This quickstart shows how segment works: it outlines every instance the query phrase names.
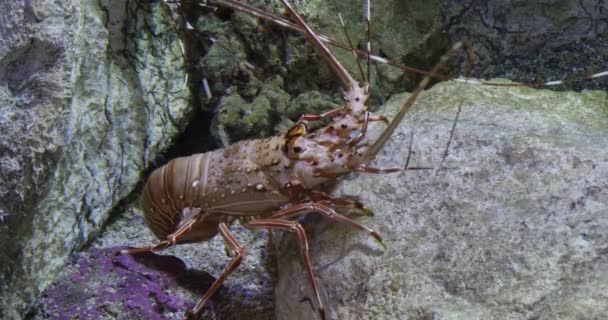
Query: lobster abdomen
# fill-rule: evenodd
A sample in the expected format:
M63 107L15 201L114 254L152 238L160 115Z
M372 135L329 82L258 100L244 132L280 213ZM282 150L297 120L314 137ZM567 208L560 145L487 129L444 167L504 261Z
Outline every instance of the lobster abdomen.
M247 216L259 217L268 215L288 202L289 198L280 192L282 180L277 177L286 175L285 168L278 164L288 163L276 146L283 137L274 137L266 139L242 141L223 149L174 159L165 165L153 171L144 186L143 201L144 220L153 233L160 239L164 239L176 230L187 217L190 208L200 208L206 217L194 225L189 233L182 238L188 241L199 241L213 237L217 232L217 227L219 223Z

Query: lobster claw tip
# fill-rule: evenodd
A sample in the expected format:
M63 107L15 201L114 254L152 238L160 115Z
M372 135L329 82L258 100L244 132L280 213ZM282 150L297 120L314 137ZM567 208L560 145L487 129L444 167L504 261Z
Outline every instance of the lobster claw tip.
M388 249L382 238L377 232L373 231L372 234L371 234L378 243L380 245L381 245L384 250Z
M367 207L363 207L362 212L363 210L364 215L372 217L374 216L374 212L369 208Z
M381 245L381 246L383 249L384 250L388 249L387 248L387 247L383 240L380 239L376 241Z

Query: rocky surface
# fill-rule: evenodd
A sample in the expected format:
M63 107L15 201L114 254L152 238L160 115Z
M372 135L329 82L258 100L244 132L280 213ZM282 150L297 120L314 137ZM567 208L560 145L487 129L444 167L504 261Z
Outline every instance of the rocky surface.
M73 251L80 248L99 234L101 227L116 204L134 189L142 171L184 126L189 93L185 86L184 63L176 35L171 32L171 21L160 5L152 3L118 2L45 1L2 1L3 9L0 13L0 197L0 210L4 211L0 232L0 318L15 319L28 316L32 305Z
M468 39L475 48L477 60L471 73L473 77L489 79L497 77L526 82L558 80L568 77L580 77L587 74L605 70L608 57L608 3L590 0L574 1L563 1L555 0L545 1L505 0L476 1L467 0L463 1L444 1L443 17L451 42L461 39ZM561 87L561 89L604 89L608 87L608 79L573 83ZM458 73L465 74L462 68Z
M193 33L207 52L196 62L196 67L208 84L213 97L203 96L203 107L214 111L212 133L221 146L242 139L277 134L296 119L302 111L313 112L329 109L341 102L342 94L334 75L301 35L286 31L272 23L255 19L244 13L221 9L214 15L203 13L189 20L194 29ZM412 60L427 62L418 67L429 67L448 42L441 30L441 12L439 2L428 3L396 4L392 1L378 1L373 3L377 11L385 14L374 19L373 37L377 45L375 50L399 61L416 51ZM336 17L336 7L332 1L308 1L296 3L296 8L318 31L347 43L342 28ZM373 101L383 101L392 94L413 86L418 78L393 69L381 68L373 73L374 85L382 83L374 93ZM365 25L362 19L363 8L355 1L341 1L338 5L355 45L364 45L366 40ZM361 75L349 50L338 49L333 52L355 76ZM280 16L284 15L284 9L275 1L251 1L255 5ZM427 50L428 43L434 44L435 49ZM409 12L419 12L420 16L412 17Z
M538 319L571 318L600 319L608 314L605 304L608 239L604 234L608 227L606 200L608 160L606 131L608 127L608 96L603 92L563 93L522 88L495 88L454 81L440 84L422 95L420 102L392 138L377 161L378 166L404 165L414 131L410 167L431 167L435 170L410 170L395 174L350 174L338 184L335 193L354 196L370 206L376 216L357 220L381 232L387 245L386 250L364 234L327 221L313 214L304 219L311 246L313 261L331 319L371 318L388 319ZM52 315L58 311L71 312L71 302L53 293L58 287L65 292L83 290L94 294L79 311L82 317L92 310L107 319L124 319L124 314L115 310L141 311L146 297L163 295L151 303L150 319L172 319L184 314L174 306L189 308L228 262L220 238L208 242L181 246L146 257L116 259L92 249L66 270L46 293L41 315ZM308 281L293 237L287 235L278 239L278 280L274 280L275 263L265 246L265 234L247 231L235 226L238 239L249 248L242 265L227 281L213 300L217 314L223 319L317 319ZM103 236L93 244L94 248L113 248L120 245L142 246L156 241L143 225L139 209L127 210L105 230ZM131 286L138 282L137 289L117 294L136 302L126 308L121 299L109 299L103 290ZM447 158L441 162L458 104L463 106ZM381 110L391 115L404 96L398 96ZM195 289L181 280L195 274L202 284ZM101 276L81 277L83 262ZM176 270L167 275L162 263L149 265L156 260L166 262ZM151 274L141 286L142 267ZM121 281L101 281L97 279L119 276ZM74 274L86 280L74 283Z
M158 241L144 223L138 200L134 206L124 209L104 229L102 235L92 243L90 247L76 254L54 279L53 283L44 291L35 311L34 319L142 319L154 320L169 319L183 319L185 312L191 309L221 272L230 259L225 250L226 246L220 236L202 243L182 245L153 254L115 257L114 252L125 246L136 247L147 246ZM200 319L274 319L274 287L276 280L276 260L272 251L267 250L267 236L265 232L254 232L235 225L230 228L240 243L246 246L246 254L240 266L227 280L212 299L212 307L207 309Z
M127 255L115 255L117 251L126 247L106 247L104 248L93 248L77 255L72 263L68 264L54 283L47 288L42 296L40 309L35 318L44 319L183 319L187 310L191 310L207 288L216 280L209 271L214 272L219 266L211 265L202 259L193 258L196 252L216 261L222 260L220 256L190 248L190 254L180 255L202 264L188 267L184 261L172 255L142 254L133 256ZM212 301L213 305L201 319L214 319L214 316L223 319L271 319L273 310L272 299L265 299L264 295L269 297L272 287L264 278L246 279L237 272L237 276L228 282L230 286L221 288ZM243 270L249 270L248 275L254 274L253 269L248 263L255 259L256 248L250 248L254 258L245 259ZM209 249L222 252L222 245ZM177 250L178 255L186 250ZM218 245L214 242L210 245Z
M92 249L86 254L79 254L75 263L67 265L64 271L65 278L59 277L56 283L48 287L43 296L42 301L46 308L39 318L58 319L107 319L109 314L122 319L155 319L162 315L167 318L171 318L173 314L194 306L175 292L178 285L193 287L209 285L211 280L202 274L188 274L185 265L176 257L142 254L135 258L129 255L114 256L123 246L103 249Z
M310 215L307 222L312 258L331 319L601 319L608 316L608 236L608 178L608 98L605 92L595 91L555 93L551 91L514 88L493 88L450 82L440 84L422 95L419 104L401 125L375 163L379 166L404 165L413 131L411 166L431 167L435 170L404 171L394 174L352 174L338 184L335 194L355 196L375 212L375 217L358 220L383 234L388 249L384 250L365 234ZM279 281L275 292L278 319L317 319L310 287L294 239L289 236L278 250ZM458 104L463 105L446 161L442 159ZM393 99L386 109L394 111L402 97Z

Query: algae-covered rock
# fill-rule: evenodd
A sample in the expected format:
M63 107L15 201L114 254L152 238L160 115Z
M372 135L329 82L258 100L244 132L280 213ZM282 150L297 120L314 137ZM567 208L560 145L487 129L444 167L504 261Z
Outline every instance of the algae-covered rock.
M290 98L288 94L280 89L282 82L280 77L275 80L261 86L259 94L251 101L244 100L238 93L234 92L222 98L218 107L218 114L212 125L219 141L225 146L240 140L253 137L267 137L274 134L273 128L275 124L282 116Z
M158 241L144 224L138 200L134 206L121 210L121 214L109 224L102 235L87 249L77 255L59 274L56 280L44 293L39 307L38 318L62 319L76 317L83 319L183 319L185 312L193 308L197 302L230 260L221 237L200 243L181 245L153 254L114 256L118 249L125 246L135 247L148 246ZM266 250L266 232L251 232L235 224L231 229L238 241L246 247L246 253L239 268L231 275L213 297L202 319L213 319L213 313L222 319L273 319L274 310L273 287L276 270L273 259L268 257Z
M209 285L212 278L201 273L188 272L183 262L175 257L144 254L134 257L128 255L116 256L115 253L125 247L113 247L115 248L94 249L86 253L79 253L75 258L74 262L67 265L55 283L48 287L42 298L43 309L38 318L57 319L107 319L112 316L119 319L173 319L184 315L183 311L195 305L183 297L177 289L179 285L186 286L193 290L199 290Z
M389 174L352 174L338 184L334 194L354 196L371 208L376 216L358 220L381 233L387 246L385 250L364 233L310 215L307 221L312 259L330 319L601 319L608 316L608 254L608 205L608 98L605 92L587 91L580 93L467 85L459 81L440 84L422 95L417 105L402 123L375 162L380 167L403 166L408 156L410 137L414 134L410 167L432 167L432 170L412 170ZM318 319L309 282L294 240L291 234L278 250L279 280L276 291L277 319ZM446 160L442 160L459 103L462 108ZM391 99L383 111L389 114L395 112L404 96Z
M273 115L267 115L265 96L271 82L277 86L269 90L288 93L292 99L300 97L295 104L301 113L317 112L315 105L335 105L343 96L335 76L325 61L316 54L314 48L300 35L268 22L253 18L241 12L233 12L229 21L223 21L212 15L203 15L196 21L196 31L214 38L205 56L200 59L201 70L213 94L229 95L217 98L218 103L205 105L204 109L213 106L215 112L213 134L222 143L279 133L275 128L283 129L289 125L285 118L294 118L292 108L287 115L281 112L287 108L286 104L274 106ZM381 52L383 56L402 63L406 58L421 68L428 68L447 44L446 37L441 31L441 8L436 1L415 3L380 1L374 3L372 36L375 52ZM344 32L336 13L338 9L347 23L346 28L354 46L363 46L367 41L366 24L364 18L364 8L357 1L340 1L337 9L334 2L314 0L295 4L296 8L318 32L331 36L344 43L348 43ZM412 76L386 68L380 68L372 73L373 77L381 79L381 90L374 90L374 101L382 101L392 94L412 86ZM337 48L331 48L337 57L353 75L363 81L351 51ZM265 1L256 5L280 16L284 15L284 8L275 2ZM302 94L312 94L315 101L304 102ZM326 101L319 103L318 97L324 97ZM301 107L310 105L311 109L305 109ZM379 83L374 79L373 86ZM261 84L266 84L266 91ZM409 14L416 11L417 15Z
M184 63L177 37L172 31L171 21L160 3L127 2L49 1L3 1L0 16L0 179L0 209L5 215L0 228L0 318L17 319L28 315L39 294L53 279L70 255L98 235L111 210L121 199L132 191L140 179L141 172L171 140L185 124L189 94L185 87Z

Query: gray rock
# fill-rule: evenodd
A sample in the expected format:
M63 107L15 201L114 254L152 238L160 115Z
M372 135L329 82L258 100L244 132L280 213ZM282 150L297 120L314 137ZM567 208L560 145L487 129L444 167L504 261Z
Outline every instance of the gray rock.
M168 16L160 4L128 2L53 1L2 1L0 16L0 207L3 212L0 235L0 318L17 319L27 314L40 293L52 280L71 254L99 234L102 225L115 205L132 190L139 181L141 172L171 140L185 123L189 93L186 89L182 55Z
M528 1L524 0L452 1L443 1L443 14L447 32L452 42L467 38L475 48L477 59L470 76L481 78L507 78L514 81L543 81L558 80L575 75L579 77L605 69L608 49L608 3L590 0L572 1ZM596 82L589 81L568 84L562 88L589 89L602 89L608 87L608 80L602 78ZM459 73L463 74L464 70L460 68Z
M312 257L330 319L602 319L608 317L608 235L608 108L608 98L605 92L593 91L558 93L546 90L476 86L455 82L439 84L421 96L419 103L397 130L374 164L381 167L404 166L413 129L414 133L410 166L431 167L435 170L415 170L389 174L350 174L338 184L334 194L355 196L374 211L375 217L356 219L383 234L387 247L386 251L365 234L311 215L306 219ZM319 319L310 286L294 238L289 234L278 250L279 281L275 292L277 319ZM442 160L457 107L462 102L462 110L446 160ZM386 106L387 114L394 112L404 97L400 95Z

